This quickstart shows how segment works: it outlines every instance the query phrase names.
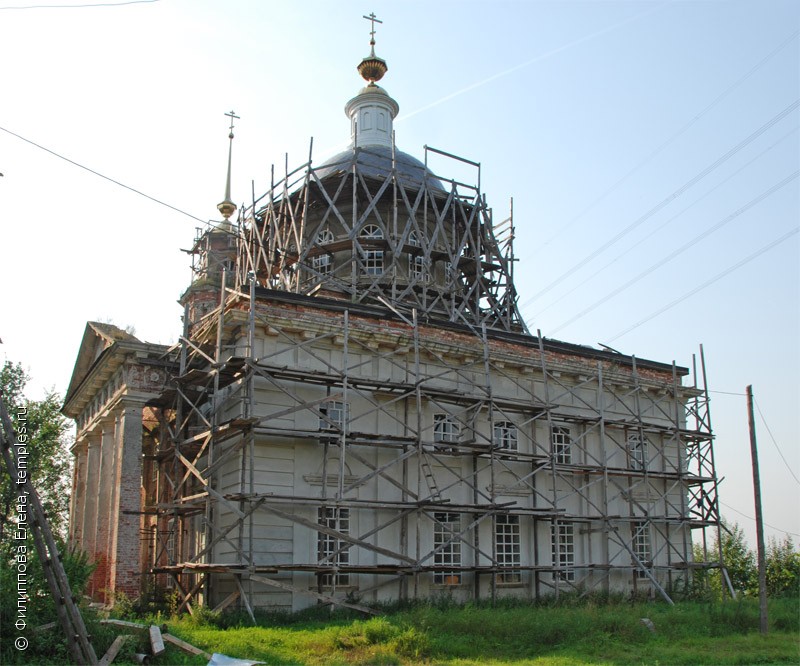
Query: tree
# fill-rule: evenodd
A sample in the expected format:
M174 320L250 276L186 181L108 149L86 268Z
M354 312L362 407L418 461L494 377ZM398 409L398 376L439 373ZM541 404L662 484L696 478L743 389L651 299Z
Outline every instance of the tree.
M6 361L0 369L0 394L17 433L21 433L23 423L28 437L26 445L27 455L25 469L38 494L46 517L59 547L62 563L71 585L73 597L80 599L93 568L85 554L67 550L64 545L68 516L70 480L69 426L67 420L60 412L61 397L51 391L40 401L29 400L23 395L28 378L21 365ZM18 629L20 620L29 627L57 621L56 600L51 593L30 529L23 538L17 537L19 488L10 475L4 460L0 459L0 626L7 631L14 627ZM15 649L11 640L0 641L0 663L66 663L71 659L63 635L56 632L41 635L32 648L23 652ZM20 595L27 600L23 615L18 614ZM18 575L25 574L24 588L20 589Z
M24 389L29 379L21 365L6 361L0 371L0 389L3 401L16 428L24 417L29 438L27 446L27 471L30 479L36 489L53 533L63 540L66 536L69 506L71 461L69 450L71 440L68 420L60 413L61 397L50 390L41 401L35 401L24 398ZM4 542L9 523L13 520L18 488L12 480L4 463L0 463L0 542Z
M797 598L800 594L800 552L796 551L792 538L787 535L781 543L774 538L769 539L766 556L766 578L767 592L769 597L791 596Z
M756 553L748 547L743 531L737 523L729 525L723 520L722 549L723 559L734 589L739 593L754 596L758 596L758 574ZM786 536L781 542L772 537L768 543L766 557L767 594L771 598L786 596L800 597L800 554L790 536ZM714 569L709 571L696 571L694 578L693 594L700 596L710 595L719 599L722 592L722 583L719 570ZM696 562L703 560L702 546L695 544L693 549ZM714 554L718 552L718 544L716 540L709 550L710 559L715 559Z
M754 590L757 595L758 576L755 553L748 548L743 531L737 523L729 526L723 519L723 526L721 543L723 561L734 589L737 593L751 594ZM727 592L727 585L724 583L719 569L697 570L693 577L694 582L692 594L702 598L710 594L712 598L721 599ZM711 561L716 561L720 543L716 538L708 549L708 556ZM703 547L699 544L693 544L694 560L699 562L704 560Z
M749 549L742 529L736 522L729 526L723 520L722 545L723 561L735 591L747 594L758 594L758 571L756 553Z

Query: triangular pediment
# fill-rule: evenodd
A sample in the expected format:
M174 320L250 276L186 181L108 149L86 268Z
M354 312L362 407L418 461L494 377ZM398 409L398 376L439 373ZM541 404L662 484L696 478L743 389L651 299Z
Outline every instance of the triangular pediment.
M122 329L112 324L99 322L87 322L65 399L65 408L91 370L99 360L105 351L111 347L117 342L127 342L140 343L141 341L133 335Z

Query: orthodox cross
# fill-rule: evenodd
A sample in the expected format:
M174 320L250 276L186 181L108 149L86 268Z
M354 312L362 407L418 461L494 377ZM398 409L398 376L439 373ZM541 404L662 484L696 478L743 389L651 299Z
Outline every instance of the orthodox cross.
M365 15L364 14L363 18L371 21L371 29L370 36L371 34L370 44L373 57L374 55L375 38L374 40L375 33L375 23L383 24L382 21L376 18L376 16L373 11L369 16Z
M230 126L229 131L230 129L229 138L232 139L233 139L233 137L234 119L240 119L240 117L236 115L234 111L232 111L228 113L223 114L225 115L229 117L230 117Z

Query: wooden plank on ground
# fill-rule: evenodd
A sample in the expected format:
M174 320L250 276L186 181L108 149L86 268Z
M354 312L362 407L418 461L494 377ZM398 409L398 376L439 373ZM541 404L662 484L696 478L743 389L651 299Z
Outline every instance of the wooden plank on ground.
M115 659L126 640L132 637L128 635L121 635L116 637L116 638L105 654L98 663L98 666L109 666Z
M131 629L144 630L148 629L147 625L126 621L114 619L105 619L100 621L100 623L110 625L122 627Z
M163 640L161 631L159 627L155 625L151 625L149 628L149 633L152 652L153 656L159 656L164 653L166 649Z
M185 652L189 654L202 656L207 659L211 660L212 655L168 633L164 633L162 636L163 640L174 645Z

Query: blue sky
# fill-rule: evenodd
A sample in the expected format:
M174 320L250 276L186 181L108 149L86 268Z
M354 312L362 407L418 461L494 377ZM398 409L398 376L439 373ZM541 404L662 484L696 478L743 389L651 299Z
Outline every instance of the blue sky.
M0 55L4 64L4 93L0 113L1 266L7 307L0 322L1 353L29 368L34 392L66 389L86 319L102 319L133 326L142 340L172 343L180 330L178 299L190 277L186 254L200 220L216 219L216 204L222 199L227 152L227 110L239 114L234 151L233 198L239 203L267 189L271 164L280 172L288 152L290 167L304 162L313 135L315 163L344 147L350 137L343 104L361 88L355 66L368 51L369 24L360 17L373 10L379 17L377 51L390 65L382 84L401 105L396 127L398 147L420 158L425 144L481 162L481 184L498 220L506 216L512 196L516 228L516 284L530 329L571 342L609 345L627 354L689 366L703 343L710 384L723 515L740 523L754 544L753 506L744 389L751 383L764 420L757 416L767 535L800 534L800 407L798 191L799 4L793 1L557 2L329 2L170 0L105 7L10 9L36 3L0 0ZM176 212L53 156L9 131L188 213Z

